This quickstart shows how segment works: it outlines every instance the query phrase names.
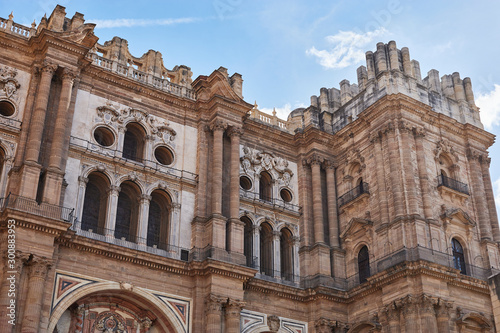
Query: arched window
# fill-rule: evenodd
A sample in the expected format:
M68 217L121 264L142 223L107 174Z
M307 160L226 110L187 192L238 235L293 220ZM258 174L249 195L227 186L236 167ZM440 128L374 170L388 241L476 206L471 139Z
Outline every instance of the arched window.
M259 191L259 197L261 200L268 201L272 201L272 178L270 174L265 171L260 174Z
M140 191L138 186L134 183L130 181L126 181L121 184L121 189L118 198L115 229L114 234L116 238L134 242L136 241L136 236L139 212L139 205Z
M281 275L282 279L289 281L293 281L293 248L292 233L287 228L281 229L280 244L280 255Z
M107 193L110 184L107 177L103 174L99 172L92 172L88 177L88 182L86 186L84 199L83 210L81 221L81 230L91 231L95 233L104 234L104 230L108 198Z
M253 250L253 225L251 221L248 217L243 216L240 220L245 224L244 227L244 254L246 257L246 265L249 267L254 267L254 263L253 258L254 257Z
M155 246L161 249L168 250L168 245L170 222L171 198L167 193L161 190L155 190L151 195L151 199L149 207L147 239L147 246Z
M144 157L144 150L145 140L146 134L142 126L137 123L129 123L126 127L123 146L123 152L122 156L127 159L142 162Z
M362 283L366 282L368 277L370 276L370 272L369 253L367 246L363 246L360 250L358 254L358 264L359 282Z
M464 255L464 251L462 246L460 242L454 238L452 240L452 245L453 257L454 267L459 270L461 274L467 275L465 258Z
M261 273L269 276L273 276L273 236L272 227L267 223L262 223L260 231L260 271Z

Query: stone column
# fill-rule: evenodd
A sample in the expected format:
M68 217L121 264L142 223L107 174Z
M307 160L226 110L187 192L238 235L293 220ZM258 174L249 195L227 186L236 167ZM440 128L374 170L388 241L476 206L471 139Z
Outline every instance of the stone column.
M180 220L181 204L177 203L172 203L172 211L170 217L170 223L168 237L168 244L170 247L170 245L178 247L179 245L180 222Z
M222 188L223 166L223 137L224 131L227 127L227 124L220 120L216 120L211 126L211 130L213 131L213 144L212 185L212 215L216 215L221 216L222 212Z
M116 156L121 158L123 155L123 150L124 140L125 134L127 130L126 126L120 125L118 125L118 130L117 147Z
M62 151L63 151L64 136L68 125L67 113L71 98L73 83L77 75L76 73L65 68L62 74L62 85L56 117L53 135L49 158L49 167L61 170Z
M5 197L9 194L7 193L6 193L9 173L12 168L14 160L14 158L12 157L5 157L4 163L0 177L0 197Z
M252 225L253 239L253 254L256 258L255 268L260 271L260 255L261 257L260 250L260 231L261 227L257 225Z
M108 203L106 220L105 225L105 230L104 232L106 237L110 238L114 238L114 231L116 222L117 206L119 193L121 188L118 186L111 185L108 191Z
M406 296L402 301L402 308L403 316L405 320L405 333L419 333L418 326L418 309L416 301L418 301L412 296Z
M482 175L486 197L486 198L493 236L494 241L500 242L500 232L497 212L495 208L495 203L489 169L491 159L485 156L481 160L481 167Z
M300 268L299 255L300 241L300 237L297 236L292 238L292 242L293 268L293 280L296 284L300 282Z
M380 219L382 224L389 223L389 215L387 194L385 176L386 172L385 172L381 141L383 135L379 132L371 137L371 141L374 145L374 154L376 166L376 170L375 170L377 182L379 204L380 210Z
M439 299L436 309L437 320L438 332L449 332L450 330L450 323L449 325L450 317L450 309L452 308L452 304L441 299Z
M274 272L273 273L275 278L281 278L281 253L280 240L281 232L279 231L273 231L272 238L273 236L272 242L273 240L273 268Z
M298 184L300 189L302 189L299 194L301 198L302 202L302 219L300 219L300 228L303 239L303 245L308 246L311 242L312 233L311 226L311 213L310 200L312 193L311 186L311 182L309 178L309 168L307 160L302 160L302 164L298 165L299 169Z
M211 294L206 298L205 303L206 333L220 333L222 328L222 309L223 303L227 299Z
M51 260L41 257L34 256L29 266L29 278L27 295L25 305L24 314L21 326L21 333L39 333L39 328L43 296L44 286L47 274L48 271L51 265Z
M399 153L399 147L393 123L391 121L386 128L385 131L387 139L387 144L386 151L388 151L389 157L390 177L392 190L394 211L396 217L402 216L404 213L405 201L404 203L403 190L401 180L401 173Z
M480 164L479 159L480 161L481 155L477 152L469 149L467 156L469 161L471 173L472 173L472 182L471 186L473 190L473 199L476 204L475 209L477 213L481 237L483 239L491 240L492 230L488 212L488 206L486 200L486 195L483 182L483 178Z
M78 188L77 203L76 210L76 214L75 231L76 231L80 230L81 226L81 222L83 217L83 210L85 198L86 187L89 180L88 178L79 175L78 180L78 184L79 184Z
M425 219L432 219L432 208L433 204L431 198L429 190L429 183L425 153L423 142L425 134L425 130L423 128L419 128L414 131L415 140L416 146L417 164L423 205L423 211Z
M395 304L394 303L385 307L384 312L387 319L388 325L388 333L399 333L401 332L400 321L400 311L399 307Z
M38 163L39 153L45 123L45 119L51 84L53 75L57 68L56 64L45 62L41 70L41 77L38 90L30 125L29 133L27 143L28 141L25 158L28 161Z
M240 138L243 132L241 128L233 127L229 131L228 135L229 135L231 142L230 181L230 209L229 248L230 252L243 253L244 249L244 225L239 218L240 198L239 187L240 155Z
M412 136L410 134L412 130L407 122L403 121L400 121L399 126L399 132L401 136L402 154L401 158L404 166L402 170L404 173L404 182L405 192L407 197L406 199L408 203L408 214L413 215L419 215L417 196L417 185L415 179L414 161L412 157L412 148L410 140Z
M437 301L428 296L423 295L421 299L420 313L421 315L421 330L430 333L439 333L438 329L436 317L436 313L434 307Z
M19 282L23 273L26 269L24 265L30 256L17 250L13 255L9 256L6 250L3 256L2 267L3 273L0 285L0 332L11 333L16 326L10 324L7 322L15 318L15 324L19 325L20 318L15 314L19 314L19 303L20 295ZM15 300L15 304L11 305L10 300ZM8 316L12 313L13 311L13 316ZM15 294L11 295L13 291Z
M337 207L337 197L335 177L335 168L334 164L330 161L325 161L326 175L327 186L328 214L329 227L330 245L334 247L339 247L339 227Z
M241 301L229 299L225 307L225 332L229 333L240 332L240 313L242 309L245 305L245 303Z
M314 239L315 243L324 243L324 233L323 224L324 220L323 213L322 201L321 182L321 164L323 160L320 156L314 155L308 161L311 166L312 174L312 181L313 203L314 232Z
M138 231L137 233L138 237L136 243L143 245L147 245L147 238L148 226L149 212L150 202L152 198L151 196L146 194L142 194L140 198L139 217Z

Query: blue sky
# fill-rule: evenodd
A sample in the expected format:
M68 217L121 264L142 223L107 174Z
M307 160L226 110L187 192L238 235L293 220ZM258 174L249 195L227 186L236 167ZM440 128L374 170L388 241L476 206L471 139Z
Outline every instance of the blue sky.
M28 25L35 19L38 24L44 13L50 14L57 3L65 6L69 18L77 11L85 15L86 22L97 22L95 32L101 44L115 36L127 39L132 55L139 57L150 49L161 51L167 69L182 64L192 67L193 79L200 75L207 75L220 66L228 68L230 74L237 72L244 76L243 95L249 103L257 101L259 108L269 111L275 106L280 117L285 118L288 112L296 107L310 105L310 96L319 94L320 87L339 87L339 82L344 79L356 82L356 68L364 63L364 51L374 50L377 42L395 40L399 48L408 46L411 58L419 61L423 78L430 69L438 69L440 76L458 71L462 78L471 77L477 105L481 107L481 117L486 129L496 135L500 134L500 68L496 59L500 52L500 19L500 1L416 1L398 0L376 1L339 1L293 0L282 1L246 0L227 0L119 1L19 0L0 2L0 17L6 18L12 10L15 22ZM492 161L490 169L498 207L500 203L500 143L489 149Z

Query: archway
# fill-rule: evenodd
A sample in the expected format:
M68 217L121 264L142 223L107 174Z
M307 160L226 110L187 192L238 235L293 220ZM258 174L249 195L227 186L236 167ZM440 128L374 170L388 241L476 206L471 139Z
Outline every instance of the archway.
M113 332L135 332L138 326L141 333L167 332L172 333L187 333L189 325L189 320L183 325L177 313L161 298L143 289L116 282L100 282L87 285L77 289L59 302L54 308L50 318L48 332L53 332L56 327L60 333L72 332L76 330L89 333L102 332L101 326L111 328ZM189 309L185 316L189 319Z

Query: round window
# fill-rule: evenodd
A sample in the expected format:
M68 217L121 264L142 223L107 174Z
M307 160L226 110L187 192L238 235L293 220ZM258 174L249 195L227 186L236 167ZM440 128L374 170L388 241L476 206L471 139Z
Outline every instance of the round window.
M240 187L246 191L250 190L252 187L252 183L250 179L249 178L245 176L241 176L240 179Z
M0 101L0 115L5 116L5 117L12 116L15 112L15 108L13 104L7 101Z
M286 189L282 189L280 192L280 195L282 199L286 202L291 202L292 200L292 195L290 191Z
M97 127L94 131L94 138L97 143L102 146L107 147L112 146L115 140L115 137L112 131L106 127L100 126L101 127Z
M155 157L158 162L163 165L170 165L172 164L174 160L174 156L171 150L168 148L164 146L160 146L155 149L154 154Z

